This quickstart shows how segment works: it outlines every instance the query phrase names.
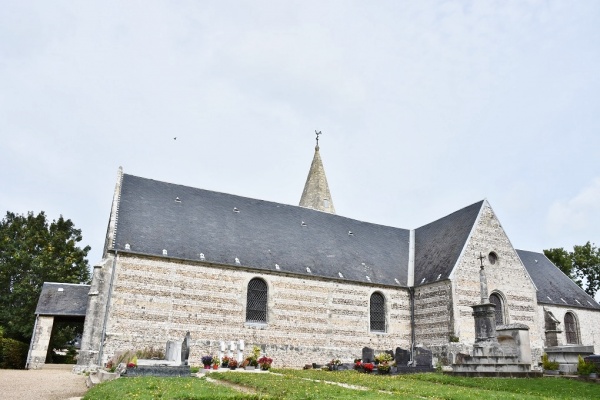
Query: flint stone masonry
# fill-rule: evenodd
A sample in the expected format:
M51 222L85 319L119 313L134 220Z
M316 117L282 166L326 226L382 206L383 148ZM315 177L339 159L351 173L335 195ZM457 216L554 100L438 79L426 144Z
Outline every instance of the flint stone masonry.
M181 338L188 330L193 338L189 362L199 364L202 355L218 353L214 343L219 340L229 341L243 339L249 349L254 345L269 345L269 357L275 358L278 366L300 367L314 361L324 362L334 357L350 363L366 343L375 348L391 348L400 343L407 347L410 338L409 292L403 288L378 288L385 298L387 329L386 333L370 333L369 328L369 297L375 290L374 286L305 278L300 279L275 273L269 274L262 271L258 274L248 270L222 268L200 263L195 264L138 257L120 253L116 268L103 357L104 363L117 351L150 347L162 347L166 341ZM249 324L245 322L246 293L248 282L257 275L265 280L268 287L268 305L267 324ZM201 269L202 274L193 274ZM111 265L106 263L107 271Z
M453 333L452 285L450 281L445 280L439 282L427 285L421 286L415 288L415 333L418 340L426 346L441 344L448 342L449 335Z

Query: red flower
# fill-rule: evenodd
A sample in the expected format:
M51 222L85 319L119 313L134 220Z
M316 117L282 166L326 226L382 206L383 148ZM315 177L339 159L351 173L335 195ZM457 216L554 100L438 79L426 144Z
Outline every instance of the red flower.
M366 372L372 372L374 368L374 364L372 363L363 363L362 366Z

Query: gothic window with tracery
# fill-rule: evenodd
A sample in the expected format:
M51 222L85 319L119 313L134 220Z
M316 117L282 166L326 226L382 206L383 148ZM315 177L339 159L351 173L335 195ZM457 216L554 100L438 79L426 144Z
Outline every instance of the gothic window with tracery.
M267 323L267 308L268 290L266 282L259 278L254 278L248 283L246 313L246 322L259 323Z
M567 344L579 344L579 337L577 323L575 316L570 312L566 312L564 319L564 324Z
M376 332L385 332L385 327L386 323L385 316L385 300L383 294L376 292L371 295L370 300L370 330Z
M504 317L503 303L502 299L498 294L494 293L492 294L491 294L489 299L491 303L495 305L495 317L496 325L501 325L505 324Z

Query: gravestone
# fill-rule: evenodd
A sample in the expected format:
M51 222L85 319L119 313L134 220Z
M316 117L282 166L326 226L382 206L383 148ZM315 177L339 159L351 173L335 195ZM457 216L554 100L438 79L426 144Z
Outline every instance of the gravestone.
M181 364L182 343L178 341L167 341L165 355L165 360L171 362L175 365Z
M374 360L374 350L368 347L364 347L362 350L362 362L365 363L372 363Z
M420 347L415 347L415 356L416 366L421 367L432 367L433 365L432 359L433 359L431 351L427 349Z
M397 366L401 367L403 366L407 366L410 361L411 357L410 356L410 351L397 347L396 349L395 356L395 361L397 365Z
M181 364L184 365L188 365L189 354L190 352L191 339L190 332L188 331L183 341L181 348Z
M147 359L138 359L137 367L133 368L127 368L126 372L123 376L129 377L142 376L158 376L162 377L177 376L190 376L190 367L188 363L191 341L190 334L188 331L183 341L168 341L166 345L165 360Z

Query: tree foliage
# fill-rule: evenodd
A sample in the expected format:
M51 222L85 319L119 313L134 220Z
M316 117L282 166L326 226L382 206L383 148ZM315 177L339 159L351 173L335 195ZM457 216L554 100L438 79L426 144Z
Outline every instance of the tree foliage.
M544 250L544 254L558 267L589 294L592 298L600 289L600 249L588 241L585 245L574 245L573 251L569 252L562 248L555 248Z
M4 336L27 342L30 340L35 319L35 311L43 282L89 283L90 275L88 262L86 257L91 247L81 248L76 244L82 240L81 231L75 228L71 220L61 217L49 224L43 211L36 215L30 211L27 215L20 215L9 212L0 222L0 326L4 327Z

